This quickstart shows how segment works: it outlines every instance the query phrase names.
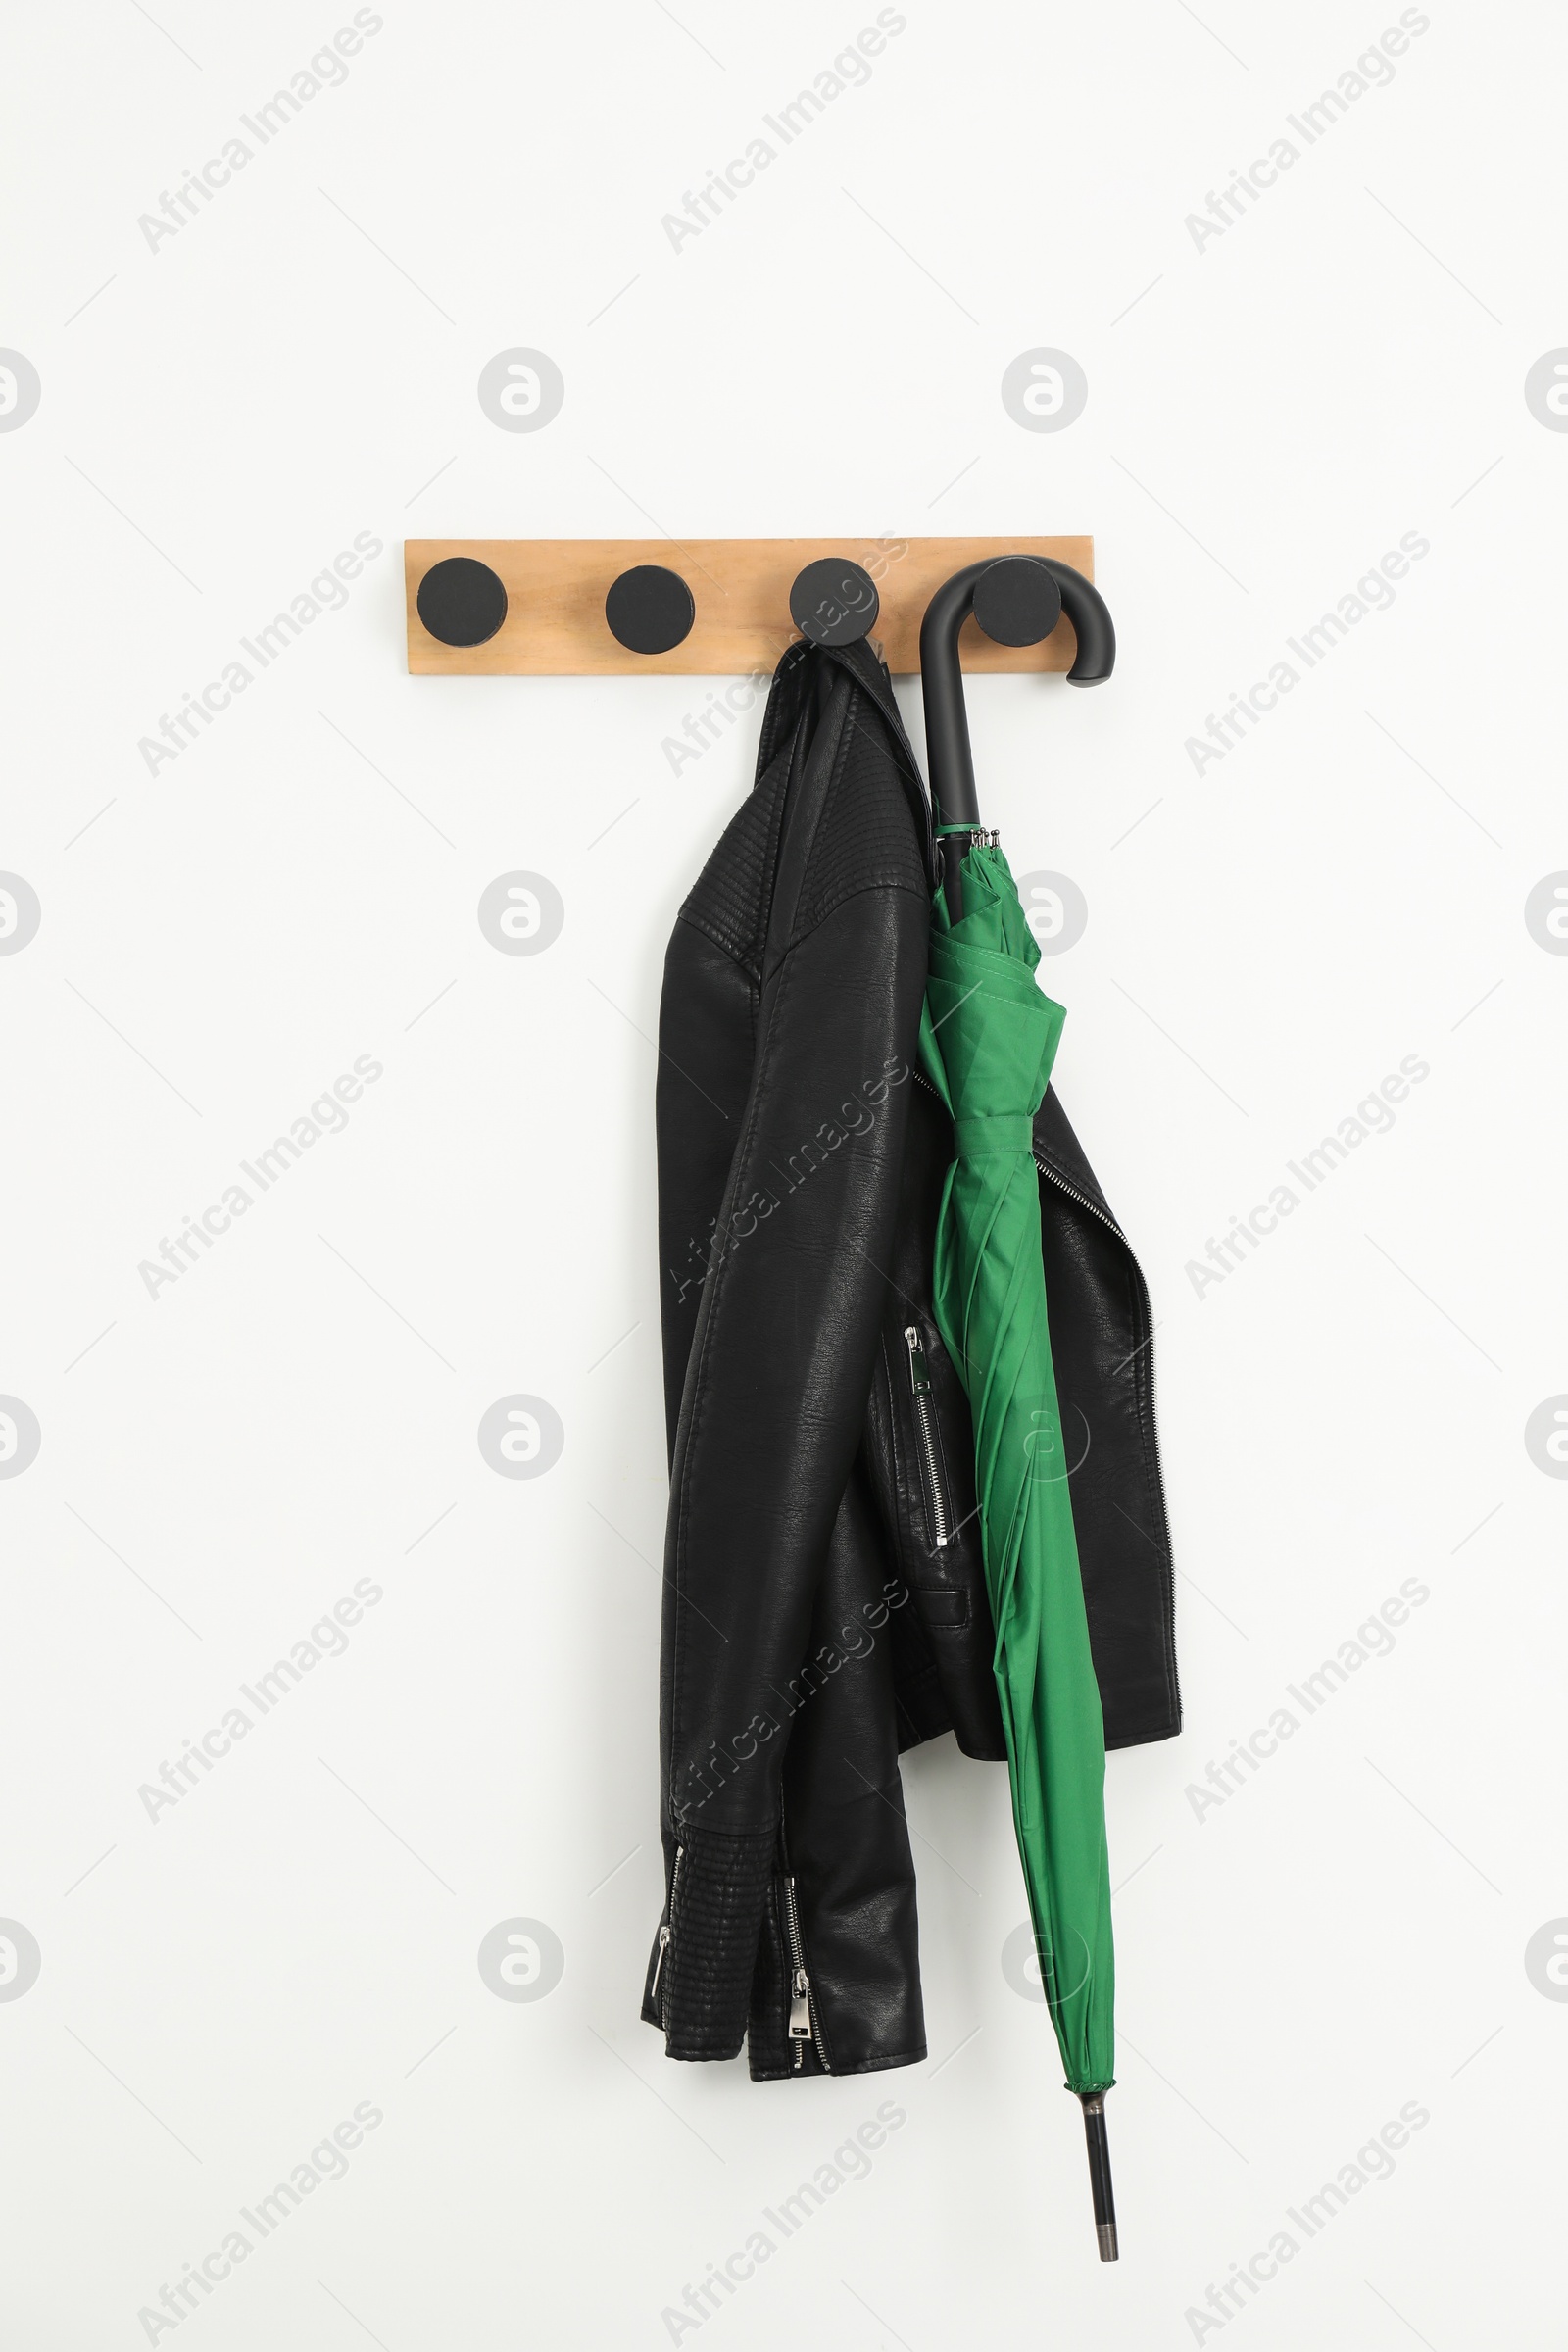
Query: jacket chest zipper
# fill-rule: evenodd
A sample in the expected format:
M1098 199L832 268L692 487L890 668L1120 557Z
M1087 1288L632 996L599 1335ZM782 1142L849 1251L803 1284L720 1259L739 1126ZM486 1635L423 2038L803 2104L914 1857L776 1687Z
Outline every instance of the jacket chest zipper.
M650 1990L650 2000L657 1998L661 1977L671 1938L674 1903L684 1852L684 1847L677 1847L672 1874L668 1917L659 1930L658 1942L658 1955ZM666 1998L660 2011L662 2027L667 2032L667 1987Z
M918 1438L929 1525L934 1549L948 1546L952 1530L952 1520L947 1498L937 1430L935 1405L918 1329L913 1323L905 1329L916 1432Z
M788 2032L793 2053L793 2070L803 2072L806 2043L813 2043L820 2061L825 2066L811 1984L805 1963L795 1878L787 1875L783 1880L785 1923L791 1970L790 1983L791 1995Z

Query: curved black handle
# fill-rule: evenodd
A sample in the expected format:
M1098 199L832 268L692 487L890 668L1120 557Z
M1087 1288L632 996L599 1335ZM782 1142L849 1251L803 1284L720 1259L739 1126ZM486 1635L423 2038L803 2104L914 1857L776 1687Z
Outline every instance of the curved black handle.
M1021 555L987 560L961 568L938 589L929 603L921 626L920 651L929 776L940 824L978 824L979 816L958 650L959 631L971 611L999 641L1016 644L1038 643L1050 633L1064 609L1077 636L1077 652L1068 675L1069 684L1092 685L1109 678L1115 662L1115 634L1108 609L1095 586L1072 567L1050 559ZM946 858L948 905L955 921L961 915L960 857L948 854ZM1041 572L1050 576L1055 594L1042 591Z
M1058 583L1065 612L1075 630L1078 652L1066 677L1069 684L1086 687L1105 682L1113 672L1116 651L1115 631L1108 609L1095 585L1071 566L1043 558Z

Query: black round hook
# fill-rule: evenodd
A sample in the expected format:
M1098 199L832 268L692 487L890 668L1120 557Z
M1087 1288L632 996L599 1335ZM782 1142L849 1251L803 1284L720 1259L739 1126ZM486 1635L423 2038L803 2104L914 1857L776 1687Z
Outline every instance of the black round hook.
M1062 611L1062 595L1055 578L1045 564L1031 557L1001 558L989 564L975 581L972 600L973 614L981 630L995 642L1016 648L1039 643L1053 632Z
M661 565L645 564L629 568L614 580L606 596L605 614L610 631L623 647L648 657L670 651L687 637L695 621L695 600L685 581L676 572Z
M940 823L977 826L979 817L958 645L959 632L970 612L998 642L1018 645L1039 642L1050 634L1063 609L1074 627L1078 647L1067 680L1080 686L1102 682L1113 670L1116 643L1109 612L1096 588L1074 568L1050 559L1020 555L989 560L963 567L938 589L928 605L921 626L920 650L929 775ZM961 915L960 853L946 857L948 905L955 921Z
M454 557L437 562L421 578L416 595L416 609L423 627L434 638L448 646L469 648L483 644L499 632L508 614L508 598L504 582L491 567L469 557Z
M845 646L864 638L877 621L880 600L873 580L860 565L846 558L832 557L812 561L800 571L791 588L789 601L792 619L805 637L818 645Z

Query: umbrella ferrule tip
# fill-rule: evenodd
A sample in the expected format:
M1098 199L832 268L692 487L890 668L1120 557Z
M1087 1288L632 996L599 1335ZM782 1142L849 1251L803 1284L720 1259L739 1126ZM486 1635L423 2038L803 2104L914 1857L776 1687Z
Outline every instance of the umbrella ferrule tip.
M1103 2262L1113 2262L1119 2259L1116 2222L1112 2221L1097 2224L1100 2258Z

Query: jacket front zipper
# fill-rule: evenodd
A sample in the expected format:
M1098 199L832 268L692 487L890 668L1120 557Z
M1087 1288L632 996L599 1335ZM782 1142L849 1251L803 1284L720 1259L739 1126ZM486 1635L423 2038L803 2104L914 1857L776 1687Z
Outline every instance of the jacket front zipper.
M1030 1152L1040 1177L1085 1211L1116 1238L1135 1272L1147 1312L1148 1291L1141 1269L1124 1233L1108 1211L1092 1200L1044 1158L1037 1149ZM1150 1466L1161 1528L1169 1532L1157 1421L1154 1406L1154 1368L1152 1348L1150 1356L1150 1417L1147 1427ZM1173 1579L1168 1573L1164 1581L1164 1623L1170 1692L1179 1715L1181 1704L1179 1677L1175 1658ZM940 1092L922 1070L915 1071L915 1081L947 1108ZM1147 1346L1152 1335L1152 1325L1141 1346Z
M952 1523L945 1488L934 1401L918 1327L912 1324L905 1329L916 1432L919 1442L929 1527L934 1548L946 1548L951 1537Z
M811 2042L825 2068L812 1989L805 1962L795 1877L786 1874L783 1881L785 1922L790 1963L790 2006L788 2031L793 2052L793 2071L803 2072L807 2042Z
M1122 1244L1135 1274L1147 1307L1149 1291L1136 1257L1115 1219L1088 1199L1043 1159L1039 1152L1031 1152L1040 1176L1097 1219ZM1154 1397L1154 1358L1151 1346L1149 1362L1151 1413L1147 1429L1153 1486L1161 1527L1167 1531L1166 1564L1169 1568L1168 1522ZM1173 1576L1166 1575L1163 1614L1171 1694L1179 1716L1181 1707L1180 1688L1175 1658ZM1152 1322L1142 1345L1148 1347L1152 1337Z
M659 1930L658 1942L658 1954L650 1989L650 2001L657 1999L661 1976L671 1939L674 1903L684 1851L681 1845L676 1851L671 1882L668 1917ZM665 2000L660 2009L661 2026L667 2033L667 1986Z

